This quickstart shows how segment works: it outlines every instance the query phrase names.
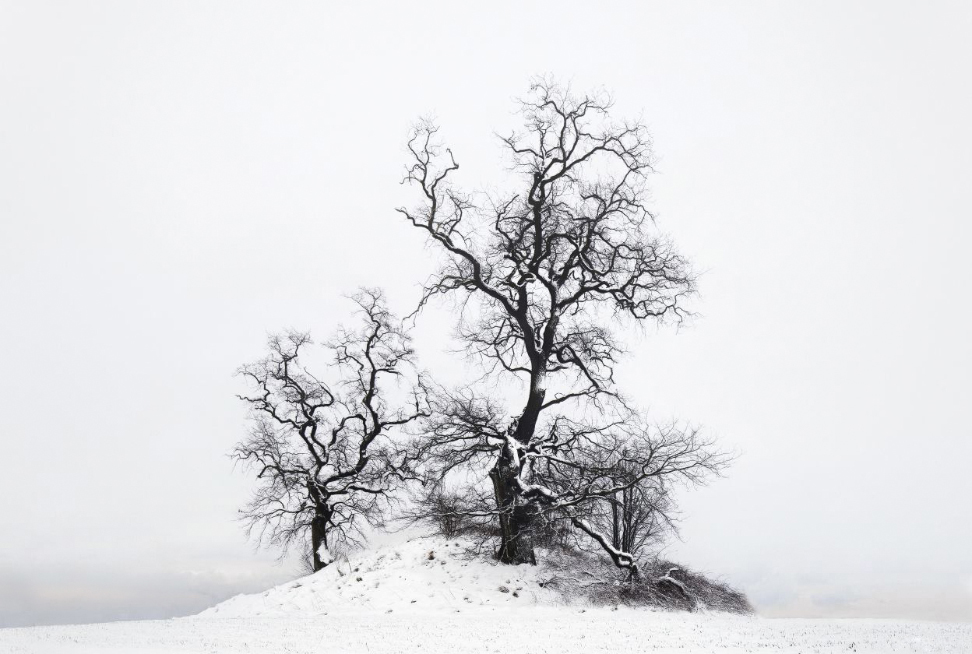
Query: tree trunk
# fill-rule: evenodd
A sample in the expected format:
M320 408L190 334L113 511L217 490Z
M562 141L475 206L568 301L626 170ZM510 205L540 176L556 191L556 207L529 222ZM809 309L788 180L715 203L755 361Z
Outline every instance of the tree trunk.
M504 450L499 456L496 464L490 473L493 483L499 517L501 534L501 543L499 558L501 562L515 564L525 563L536 564L536 558L534 548L534 530L537 513L536 507L529 502L520 497L519 488L515 480L520 471L515 468L509 455ZM526 446L532 440L545 397L545 373L532 375L527 402L521 415L517 421L513 437L519 444Z
M622 529L620 515L620 511L618 506L617 493L615 493L610 502L612 521L611 525L612 529L612 546L618 549L622 549L622 545L621 541L622 537Z
M501 533L501 541L499 556L501 562L511 564L531 563L537 564L534 550L533 533L536 514L533 506L517 500L517 488L513 480L518 471L514 471L505 456L501 456L496 465L489 474L493 482Z
M526 445L532 440L545 398L546 391L545 386L545 374L537 374L532 376L527 401L522 413L517 422L514 436L519 443Z
M311 524L312 558L313 571L316 572L327 566L330 560L326 561L320 556L320 550L322 546L326 548L327 544L327 516L319 512L315 516Z

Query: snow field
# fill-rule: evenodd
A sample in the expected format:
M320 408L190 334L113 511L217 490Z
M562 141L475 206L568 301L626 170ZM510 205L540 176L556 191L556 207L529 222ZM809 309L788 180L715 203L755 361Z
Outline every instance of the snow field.
M805 620L656 612L634 609L598 609L531 607L518 612L505 607L489 611L411 614L367 613L319 616L312 618L226 618L197 617L168 620L0 630L0 652L7 654L234 654L239 653L284 654L441 652L561 654L611 652L615 654L642 652L688 654L698 652L729 654L749 652L820 654L868 653L967 654L972 651L972 624L862 620Z
M236 596L193 617L165 620L66 626L0 629L0 654L233 654L237 653L284 654L442 652L560 654L609 652L720 653L764 652L794 654L869 653L972 654L972 624L868 620L771 619L716 613L678 613L626 607L592 607L555 589L585 582L547 561L535 566L503 566L484 556L471 556L468 543L432 538L419 538L395 545L362 552L311 575L258 594Z

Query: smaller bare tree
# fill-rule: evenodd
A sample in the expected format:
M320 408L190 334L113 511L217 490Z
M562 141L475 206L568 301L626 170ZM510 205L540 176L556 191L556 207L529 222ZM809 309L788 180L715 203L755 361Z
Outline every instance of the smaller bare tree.
M607 495L591 507L590 521L599 532L609 535L612 548L628 553L636 560L640 560L647 549L659 546L666 536L675 530L673 515L675 508L669 485L665 480L654 477L639 480L640 472L631 462L622 462L614 472L614 483L618 490L612 495Z
M287 547L294 541L309 539L313 570L321 570L330 560L321 554L339 541L354 542L360 539L364 524L377 525L383 521L395 486L403 479L408 462L391 441L392 432L430 414L424 377L415 369L409 336L386 308L381 291L368 289L354 296L363 325L357 330L341 330L324 348L331 353L333 384L321 380L305 368L302 358L313 345L308 333L292 332L270 338L268 357L239 369L256 391L239 397L250 406L253 425L248 437L236 446L232 457L256 469L259 485L251 501L242 512L250 533L258 529L260 541Z
M553 422L534 451L526 453L524 472L518 479L525 499L536 503L536 511L548 519L568 520L572 526L592 539L617 567L628 572L633 579L639 576L637 549L643 546L650 534L651 520L660 517L657 510L669 506L672 500L668 487L677 483L696 485L724 468L730 459L695 429L683 429L676 425L654 426L635 410L625 407L616 419L608 422L590 422L559 418ZM611 521L598 523L605 507L613 507Z

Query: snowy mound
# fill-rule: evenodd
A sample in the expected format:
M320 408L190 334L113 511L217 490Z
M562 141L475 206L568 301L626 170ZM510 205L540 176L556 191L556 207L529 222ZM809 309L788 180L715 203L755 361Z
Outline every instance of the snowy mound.
M564 603L562 594L552 588L556 572L544 564L513 566L500 564L484 554L477 555L470 542L432 537L420 537L398 544L352 554L347 560L338 560L319 572L257 594L236 596L201 613L201 617L278 617L370 612L451 612L528 605L556 605Z
M494 562L487 553L476 554L471 543L437 538L417 538L406 542L358 553L319 572L259 594L237 596L194 617L167 620L0 630L0 652L35 654L97 652L318 654L322 652L369 652L373 654L398 654L402 652L511 652L609 654L621 652L752 652L841 654L856 653L968 654L972 637L972 625L884 620L829 620L769 619L723 613L651 611L627 606L566 606L587 601L580 589L590 582L586 569L549 553L535 566L507 566Z

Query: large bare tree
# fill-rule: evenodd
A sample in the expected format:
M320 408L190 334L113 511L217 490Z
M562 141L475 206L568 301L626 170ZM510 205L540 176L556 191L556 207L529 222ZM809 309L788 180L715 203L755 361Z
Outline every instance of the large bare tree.
M654 430L624 403L614 386L613 373L621 348L611 327L621 322L680 320L686 315L684 300L696 287L689 264L657 230L646 204L645 176L652 171L651 141L643 123L611 120L611 100L600 95L576 95L548 80L537 80L520 106L524 129L500 138L514 172L513 189L505 193L465 194L452 183L459 166L451 150L439 143L436 125L423 121L407 143L412 157L405 180L420 191L419 204L398 211L443 254L443 266L427 283L420 307L438 294L459 294L463 311L458 333L494 374L520 378L525 393L511 416L479 388L454 392L441 399L423 447L437 479L458 468L488 465L501 536L499 559L510 563L535 562L533 539L539 519L557 515L597 541L620 567L633 567L633 559L587 518L595 503L667 476L695 480L725 462L694 430Z
M408 465L391 439L395 431L429 414L423 377L415 371L409 336L386 308L380 291L364 290L355 296L362 324L358 330L341 330L324 348L331 356L330 383L309 372L303 361L313 343L307 334L295 332L271 337L267 357L240 370L254 390L241 398L249 405L253 423L249 436L237 445L232 455L256 470L260 485L243 513L251 530L259 529L260 539L287 546L295 540L309 540L312 567L316 572L330 561L324 553L338 541L357 540L365 523L381 524L393 490Z

